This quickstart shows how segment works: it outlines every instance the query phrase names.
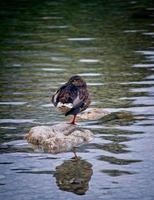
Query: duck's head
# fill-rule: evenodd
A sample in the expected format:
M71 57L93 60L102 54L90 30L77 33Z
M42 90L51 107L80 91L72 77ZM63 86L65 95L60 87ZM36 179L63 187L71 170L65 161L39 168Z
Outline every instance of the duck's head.
M73 76L69 79L68 83L71 84L75 85L76 86L86 86L86 83L80 76L76 75L74 76Z

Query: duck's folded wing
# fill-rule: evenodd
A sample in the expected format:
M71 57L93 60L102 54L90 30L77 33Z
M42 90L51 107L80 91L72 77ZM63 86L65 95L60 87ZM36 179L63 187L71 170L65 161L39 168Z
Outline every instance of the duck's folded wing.
M77 95L77 89L73 86L69 85L65 85L63 86L53 95L52 100L52 102L56 107L59 102L60 102L64 104L71 103L73 104L74 99L76 99Z
M90 102L91 102L89 98L89 94L87 93L85 94L84 92L83 94L78 92L78 94L74 100L73 102L73 106L65 115L65 116L70 115L75 115L84 110L89 106Z
M51 100L55 107L56 105L57 107L58 102L58 98L60 94L66 87L66 85L65 85L61 87L60 87L52 97L52 100Z
M52 100L51 100L55 107L56 105L57 107L57 99L59 92L58 94L58 90L52 97Z

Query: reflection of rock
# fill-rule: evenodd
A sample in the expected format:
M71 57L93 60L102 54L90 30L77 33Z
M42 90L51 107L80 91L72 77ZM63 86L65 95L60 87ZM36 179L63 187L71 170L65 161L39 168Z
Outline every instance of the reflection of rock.
M62 165L56 167L56 171L54 175L55 178L56 176L56 182L58 186L60 189L65 191L72 192L79 195L84 195L88 189L89 187L89 182L93 173L92 166L91 164L84 160L67 160L69 161L65 161Z
M126 175L132 175L136 173L134 172L121 170L115 169L106 169L102 170L102 172L108 174L109 176L113 176L113 177L117 176Z
M51 126L41 126L33 127L26 136L26 138L28 142L38 146L39 147L44 150L52 153L56 153L68 151L72 149L74 147L88 142L92 140L93 138L93 133L89 130L85 129L81 129L75 126L75 125L64 123L60 123L62 124L58 124Z
M128 165L132 163L142 162L142 160L132 159L131 160L118 158L111 156L107 156L103 155L99 157L99 160L105 161L112 164L121 165Z

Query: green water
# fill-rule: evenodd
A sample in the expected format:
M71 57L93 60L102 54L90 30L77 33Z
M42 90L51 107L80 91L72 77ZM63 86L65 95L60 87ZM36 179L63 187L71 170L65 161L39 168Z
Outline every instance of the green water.
M152 200L154 196L153 188L154 184L154 174L153 170L154 162L153 132L154 128L154 33L154 9L152 1L103 1L99 0L91 1L62 0L54 1L17 0L11 1L6 0L0 3L0 117L0 197L6 200L55 199L84 199L88 200L99 199L117 199ZM68 120L61 114L57 112L51 103L51 96L60 85L68 80L74 74L80 74L87 82L92 99L91 107L103 108L111 112L125 111L130 113L133 117L106 121L79 121L78 125L89 129L95 134L95 138L91 143L78 148L78 155L83 159L76 164L71 160L72 152L63 153L54 155L46 153L36 152L25 142L24 137L31 127L39 125L50 125Z

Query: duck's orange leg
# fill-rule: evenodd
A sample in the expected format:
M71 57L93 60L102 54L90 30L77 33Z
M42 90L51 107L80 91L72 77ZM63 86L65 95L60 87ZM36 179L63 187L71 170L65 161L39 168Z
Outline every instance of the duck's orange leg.
M71 123L71 124L75 125L76 116L78 115L74 115L72 120Z

